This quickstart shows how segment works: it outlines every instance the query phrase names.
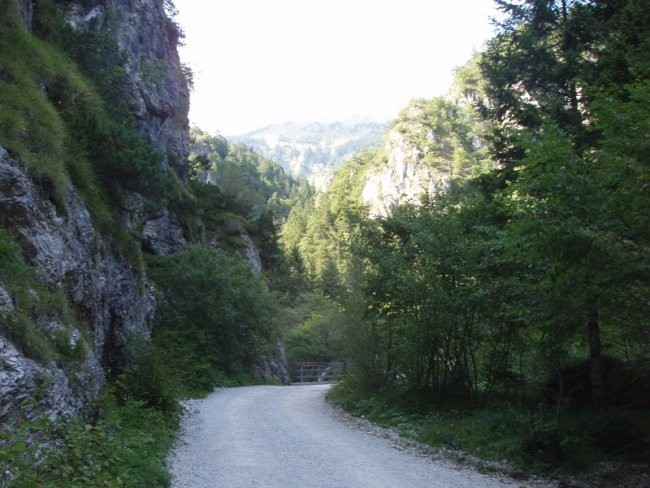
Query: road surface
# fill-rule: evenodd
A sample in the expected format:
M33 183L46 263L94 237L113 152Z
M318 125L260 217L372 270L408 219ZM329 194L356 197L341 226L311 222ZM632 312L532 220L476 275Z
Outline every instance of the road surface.
M431 488L437 487L470 488L515 487L524 485L517 482L482 474L397 447L390 441L342 421L335 414L336 410L323 400L328 385L304 386L258 386L218 390L206 399L189 403L190 413L184 417L178 439L169 460L173 488Z

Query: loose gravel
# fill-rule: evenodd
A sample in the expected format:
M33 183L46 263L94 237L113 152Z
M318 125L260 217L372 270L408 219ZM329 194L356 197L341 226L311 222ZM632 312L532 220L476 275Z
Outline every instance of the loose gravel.
M517 481L497 473L482 474L471 467L463 466L438 456L418 444L405 441L388 431L354 420L323 400L328 385L303 386L258 386L218 390L203 400L185 402L185 414L177 440L168 460L174 488L432 488L436 487L475 488L519 487L540 486L539 482Z

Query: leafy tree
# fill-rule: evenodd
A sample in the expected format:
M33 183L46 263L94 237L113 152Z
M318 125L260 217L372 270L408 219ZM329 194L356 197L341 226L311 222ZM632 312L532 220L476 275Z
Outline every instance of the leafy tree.
M148 258L148 272L162 293L159 315L160 324L154 332L154 342L163 346L169 356L169 360L178 362L178 369L170 368L179 378L180 384L185 385L191 390L201 390L214 384L221 372L230 375L249 374L262 347L274 338L275 328L268 318L271 314L269 301L260 281L253 277L249 268L241 259L228 255L224 252L201 246L192 246L171 256L152 256Z
M287 329L286 337L287 349L287 356L291 366L303 361L321 361L326 362L344 359L344 338L343 333L345 322L344 314L337 302L331 300L319 293L303 293L296 297L293 307L296 313L292 320L284 324Z
M632 40L630 29L640 35L647 27L622 25L621 20L634 6L634 2L613 2L529 1L516 3L499 1L499 5L508 15L500 33L491 43L482 63L490 102L487 112L497 126L493 140L493 152L502 165L506 179L514 182L503 193L515 215L509 229L512 233L533 236L529 257L542 265L538 285L539 301L550 307L545 320L565 323L564 327L576 331L581 321L567 317L560 319L565 310L573 317L583 317L586 326L591 366L591 379L594 401L599 404L604 398L604 378L601 348L601 317L613 290L629 282L633 253L614 243L626 237L617 233L626 227L613 213L609 204L614 201L622 202L617 188L611 185L612 172L611 159L601 157L600 147L603 142L602 122L595 116L602 91L619 97L628 91L625 84L634 78L633 64L622 59L618 41L603 41L604 32L616 32ZM617 60L620 78L613 79L610 72L613 58ZM614 54L605 54L610 43ZM628 48L637 49L633 40ZM634 215L637 209L627 207ZM566 344L570 333L561 343Z

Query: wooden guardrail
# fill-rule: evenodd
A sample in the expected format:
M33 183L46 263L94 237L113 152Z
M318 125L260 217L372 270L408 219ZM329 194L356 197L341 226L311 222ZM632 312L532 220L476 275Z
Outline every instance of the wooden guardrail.
M296 365L296 370L294 376L294 382L299 383L328 382L336 381L342 372L343 370L343 362L301 362Z

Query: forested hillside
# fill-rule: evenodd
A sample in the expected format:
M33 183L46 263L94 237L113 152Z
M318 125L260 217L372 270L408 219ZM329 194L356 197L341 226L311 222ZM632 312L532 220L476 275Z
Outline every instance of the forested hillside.
M486 51L458 71L455 85L446 98L413 102L392 125L386 139L398 142L356 156L343 165L326 192L292 213L282 233L285 249L300 259L310 278L321 285L330 306L344 315L340 332L353 373L331 396L358 413L399 428L431 444L465 449L479 456L495 459L507 458L524 469L588 470L601 461L647 462L648 450L649 275L648 106L648 11L640 1L498 2L505 17ZM404 190L388 195L386 179L403 186ZM420 188L421 200L413 197L408 179Z

